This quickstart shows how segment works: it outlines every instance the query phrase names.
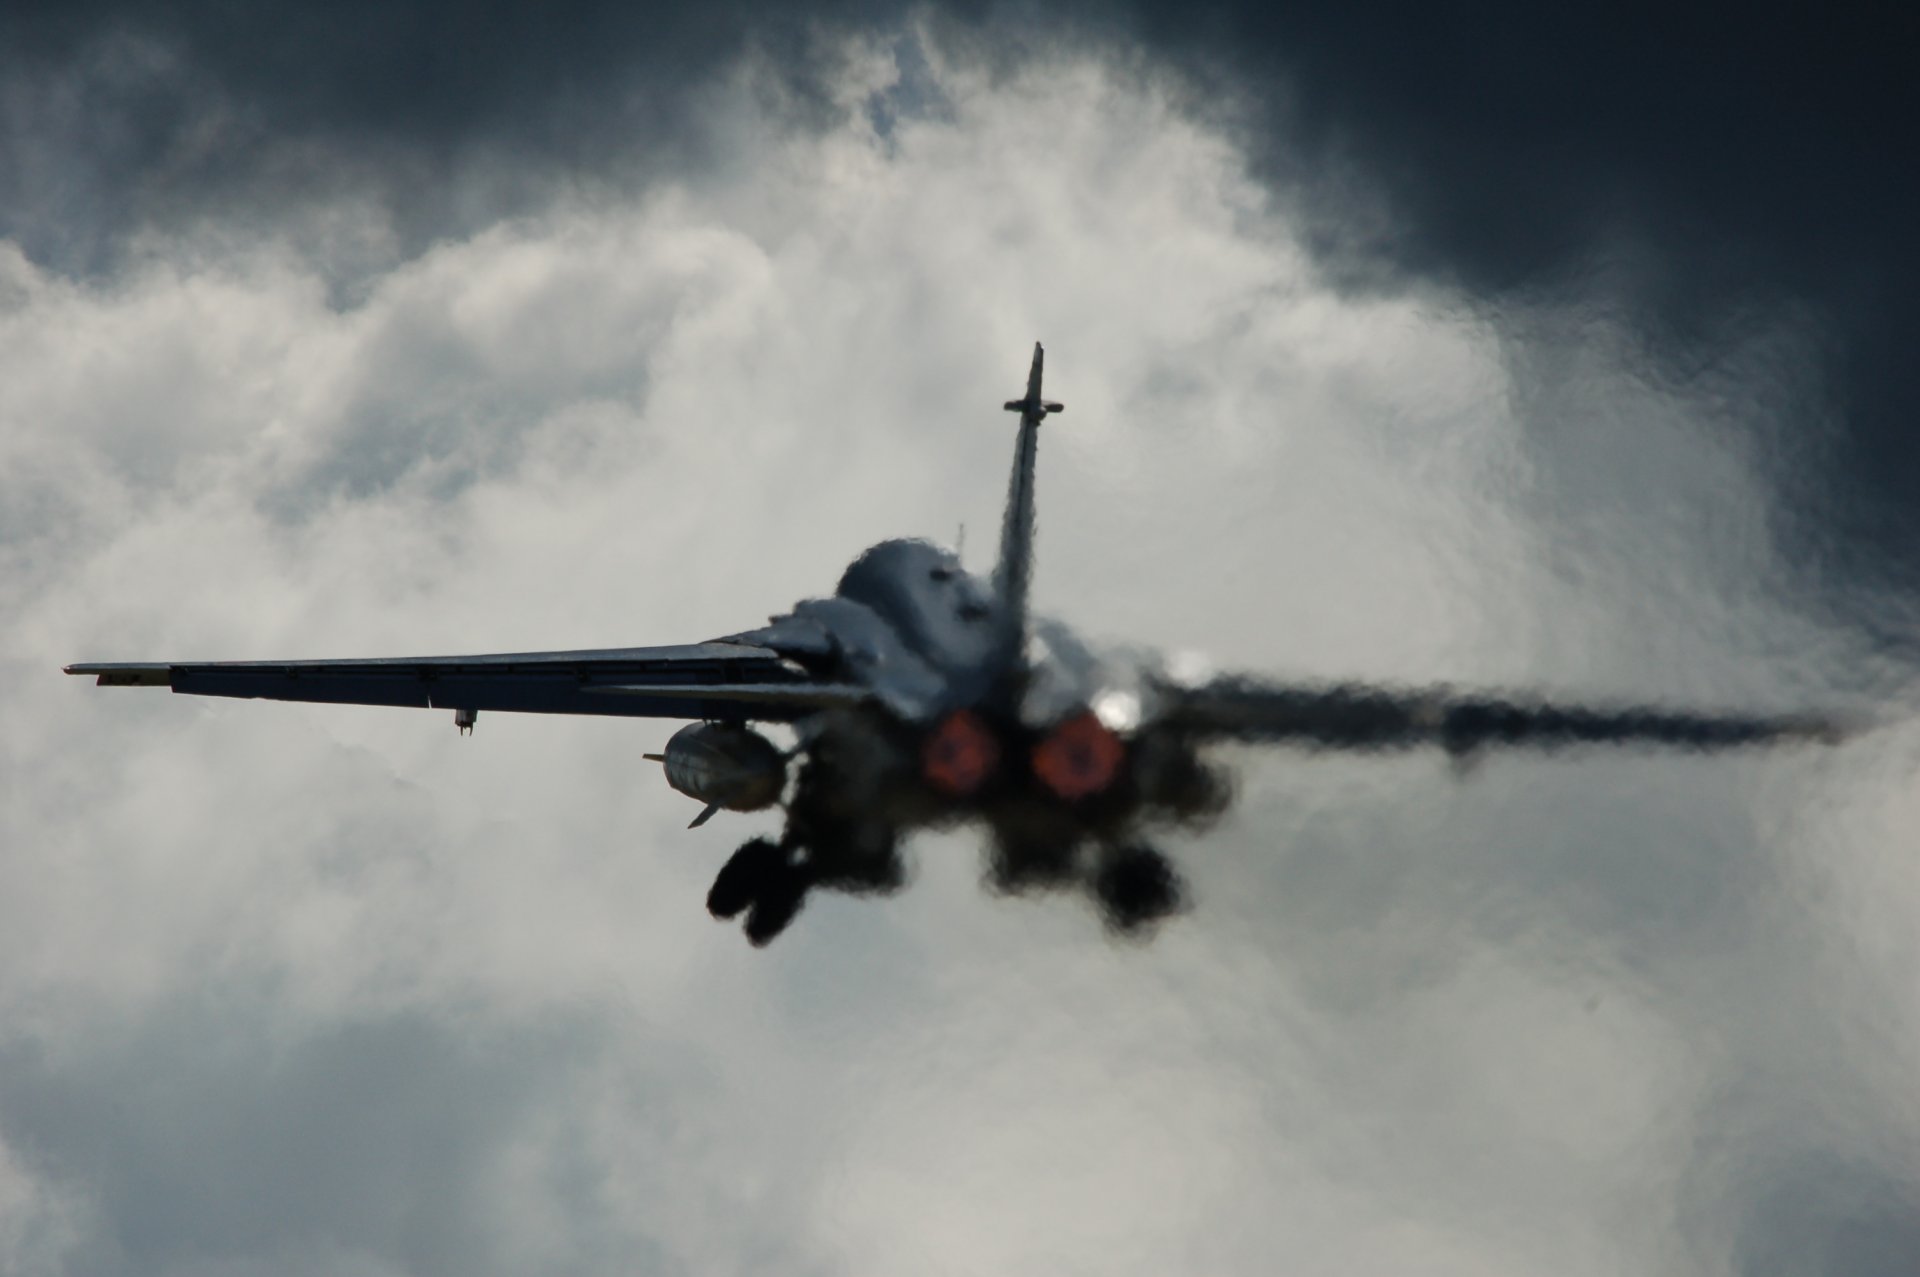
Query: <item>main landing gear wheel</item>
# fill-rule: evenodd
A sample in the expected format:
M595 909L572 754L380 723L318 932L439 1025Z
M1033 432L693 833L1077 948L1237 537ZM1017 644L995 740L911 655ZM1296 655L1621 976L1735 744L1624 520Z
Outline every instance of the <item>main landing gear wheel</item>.
M707 903L710 913L718 919L732 919L745 911L744 930L750 942L758 948L767 944L788 927L798 913L814 878L807 863L795 863L786 847L762 837L743 844L724 864L709 892Z
M1108 924L1116 933L1127 935L1141 934L1151 925L1178 911L1185 901L1182 880L1166 857L1152 848L1135 845L1109 849L1092 881L1093 893Z
M777 872L764 882L760 893L748 911L744 926L746 937L755 948L764 947L785 930L799 912L810 884L804 868L783 863Z
M708 893L707 908L716 919L731 919L753 905L780 871L787 868L785 851L770 839L756 838L739 847L721 869Z

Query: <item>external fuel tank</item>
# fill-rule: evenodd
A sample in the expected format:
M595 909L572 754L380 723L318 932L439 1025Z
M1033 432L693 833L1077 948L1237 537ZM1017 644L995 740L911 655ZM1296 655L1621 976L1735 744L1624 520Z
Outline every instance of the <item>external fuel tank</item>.
M670 787L714 809L756 811L778 803L785 785L788 759L772 741L743 725L704 722L691 724L674 733L662 754L647 756L661 762Z

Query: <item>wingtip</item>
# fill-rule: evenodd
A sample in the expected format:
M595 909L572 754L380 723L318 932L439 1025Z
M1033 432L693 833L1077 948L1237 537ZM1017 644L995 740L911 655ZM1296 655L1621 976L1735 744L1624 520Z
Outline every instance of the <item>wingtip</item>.
M1879 722L1865 716L1840 714L1817 714L1792 717L1778 721L1772 738L1826 746L1837 746L1847 743L1879 726Z
M159 663L73 663L62 667L64 673L71 676L96 676L98 686L170 686L172 677L171 666Z
M1817 743L1827 745L1839 745L1872 731L1881 724L1877 721L1864 715L1837 715L1811 719L1804 724L1802 733L1805 738Z

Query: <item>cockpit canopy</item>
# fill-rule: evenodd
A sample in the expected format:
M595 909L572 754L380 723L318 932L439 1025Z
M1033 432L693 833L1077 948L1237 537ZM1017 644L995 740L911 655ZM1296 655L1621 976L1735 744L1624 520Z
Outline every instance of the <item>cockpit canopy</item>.
M838 596L866 607L889 622L907 646L932 664L952 673L980 668L991 656L993 599L986 584L965 570L953 552L922 539L897 539L877 543L848 565L835 591Z

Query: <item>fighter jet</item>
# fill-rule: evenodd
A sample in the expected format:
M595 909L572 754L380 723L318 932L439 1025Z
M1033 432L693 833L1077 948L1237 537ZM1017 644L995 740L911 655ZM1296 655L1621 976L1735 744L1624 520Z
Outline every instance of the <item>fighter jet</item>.
M1249 675L1181 677L1160 657L1103 657L1065 626L1030 616L1037 447L1042 425L1065 406L1042 397L1044 350L1036 343L1024 395L1003 405L1020 421L996 567L985 580L966 570L955 553L922 539L885 540L853 560L830 598L804 600L765 626L689 645L487 655L320 661L87 663L64 667L106 686L168 687L181 694L443 709L468 734L482 711L602 715L689 720L656 755L668 785L703 805L692 827L721 811L785 810L781 836L748 839L722 866L706 900L716 919L743 917L748 940L763 946L789 926L813 889L890 893L905 881L898 843L913 830L976 821L987 830L987 882L1003 892L1071 888L1088 892L1115 931L1140 934L1184 904L1184 888L1171 862L1147 840L1154 829L1203 826L1225 810L1231 789L1208 749L1227 741L1366 753L1433 747L1463 762L1500 747L1554 750L1593 744L1639 744L1697 750L1838 739L1841 725L1824 716L1756 716L1562 705L1535 698L1347 683L1279 684ZM783 748L753 724L781 725L794 743Z

